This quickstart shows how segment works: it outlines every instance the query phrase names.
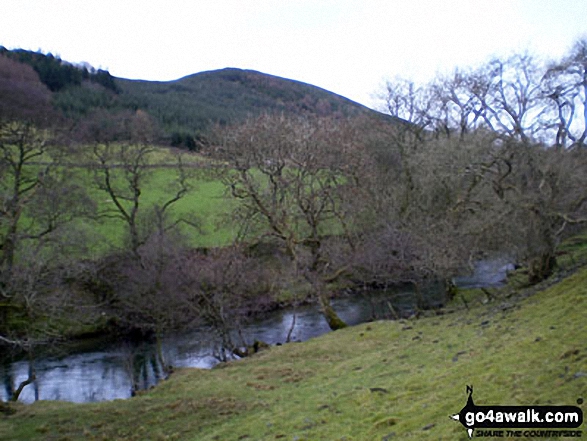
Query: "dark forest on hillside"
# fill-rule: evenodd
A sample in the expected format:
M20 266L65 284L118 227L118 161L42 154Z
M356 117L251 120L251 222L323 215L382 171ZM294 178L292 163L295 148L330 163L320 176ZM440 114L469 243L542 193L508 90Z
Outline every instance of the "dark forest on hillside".
M387 117L345 98L311 85L252 71L231 68L195 74L174 81L162 82L113 78L108 71L70 64L53 55L23 50L8 50L0 47L0 57L4 57L21 65L20 69L30 66L38 75L39 81L48 91L53 111L61 118L66 118L73 124L108 114L113 118L125 113L140 110L147 112L159 128L158 142L191 150L198 150L205 144L208 131L216 124L224 125L242 121L249 117L268 112L319 117L346 117L362 115L370 115L382 118ZM21 82L13 78L9 88L16 102L5 102L6 112L17 110L31 102L31 96L40 85L32 85L29 74L29 81ZM14 92L16 87L24 92L20 100ZM37 112L46 116L47 109Z

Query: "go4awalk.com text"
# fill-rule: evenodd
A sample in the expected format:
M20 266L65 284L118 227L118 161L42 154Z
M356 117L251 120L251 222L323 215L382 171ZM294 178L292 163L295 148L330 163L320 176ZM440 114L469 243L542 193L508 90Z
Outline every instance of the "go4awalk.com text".
M579 429L583 422L583 414L581 408L574 406L525 406L475 405L472 396L473 390L472 386L467 386L468 399L466 404L459 413L452 415L452 419L461 423L467 431L469 438L475 437L519 437L540 438L581 437L583 432ZM582 399L578 399L576 404L582 404Z

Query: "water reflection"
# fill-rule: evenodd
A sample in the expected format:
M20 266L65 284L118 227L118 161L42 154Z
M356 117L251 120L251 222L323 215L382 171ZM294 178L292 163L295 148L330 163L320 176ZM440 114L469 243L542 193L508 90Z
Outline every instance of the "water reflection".
M470 275L455 278L455 283L462 288L474 288L494 286L501 286L505 281L509 272L514 270L514 266L509 258L496 258L498 259L486 260L482 260L475 263L473 271Z
M29 403L38 400L63 400L75 402L87 402L129 398L135 390L149 388L166 376L157 354L156 344L142 343L117 342L95 347L89 351L57 356L53 355L38 356L34 362L37 379L34 383L24 388L19 400ZM303 341L329 332L329 328L316 306L311 305L292 309L278 311L263 319L248 324L242 332L247 341L261 340L270 344L284 343L290 331L295 314L295 326L291 334L292 341ZM351 325L374 319L390 317L388 302L392 302L396 310L408 315L414 307L414 294L408 290L395 290L336 299L331 303L341 318ZM161 343L161 354L167 365L178 367L191 367L210 368L219 361L213 356L218 343L209 329L201 329L192 332L166 336ZM7 400L22 381L26 379L32 366L29 361L6 359L0 365L0 376L4 386L0 392L0 399ZM442 302L442 289L427 291L428 302L434 305Z

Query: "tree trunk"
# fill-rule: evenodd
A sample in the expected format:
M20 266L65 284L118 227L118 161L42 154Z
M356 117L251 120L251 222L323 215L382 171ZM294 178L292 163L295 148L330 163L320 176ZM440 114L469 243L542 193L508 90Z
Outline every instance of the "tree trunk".
M333 331L347 327L347 325L338 315L332 307L330 303L330 300L326 294L319 294L319 299L322 313L330 328Z
M32 355L29 354L29 366L28 377L20 383L17 389L15 390L10 398L10 401L14 402L18 401L19 397L23 390L26 386L32 383L36 380L36 372L34 367Z
M458 288L455 284L452 279L445 279L445 293L447 301L451 301L455 298L458 293Z
M549 277L552 273L556 265L556 258L553 252L546 252L537 256L530 260L528 267L528 275L529 283L533 285L542 281Z
M426 310L426 303L420 288L420 284L415 281L410 282L413 284L416 301L416 309L417 309L416 313L419 314L419 312L424 310L425 308Z
M168 365L163 354L161 337L161 333L158 329L155 333L156 345L156 357L166 378L171 374L172 370L172 366Z

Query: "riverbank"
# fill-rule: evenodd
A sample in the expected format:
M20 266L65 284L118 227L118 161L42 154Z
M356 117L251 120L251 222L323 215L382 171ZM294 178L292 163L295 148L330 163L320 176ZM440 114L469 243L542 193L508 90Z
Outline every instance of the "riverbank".
M283 439L294 440L467 439L463 427L447 417L463 408L466 400L465 385L474 384L476 404L539 404L576 405L578 398L587 398L587 322L584 315L587 293L587 269L583 269L543 291L521 292L514 298L507 292L493 291L490 299L484 296L470 297L466 309L460 300L443 315L410 320L374 322L345 329L306 342L275 347L244 360L223 365L211 370L181 369L153 389L129 400L79 405L60 402L40 402L30 405L16 405L14 414L0 417L0 438L17 440L44 439L99 439L264 440Z

